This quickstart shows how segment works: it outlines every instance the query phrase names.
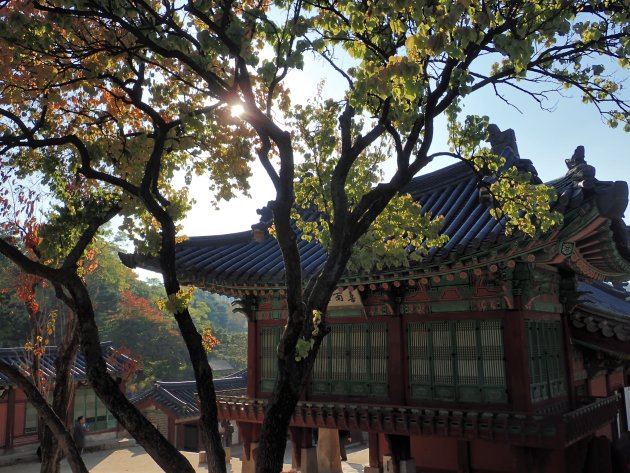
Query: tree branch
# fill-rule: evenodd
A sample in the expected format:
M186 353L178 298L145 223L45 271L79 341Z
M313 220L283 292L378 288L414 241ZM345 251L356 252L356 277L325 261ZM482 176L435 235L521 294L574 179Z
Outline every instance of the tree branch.
M36 409L38 413L48 427L59 441L60 445L67 457L70 464L71 468L74 473L89 473L85 465L71 435L64 424L55 413L35 386L21 373L19 369L0 360L0 372L2 372L17 386L26 394L29 401Z

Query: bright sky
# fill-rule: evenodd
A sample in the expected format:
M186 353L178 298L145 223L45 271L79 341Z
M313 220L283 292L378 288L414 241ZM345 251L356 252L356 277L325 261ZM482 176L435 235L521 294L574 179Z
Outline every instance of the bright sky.
M630 134L624 132L622 128L610 129L601 119L594 107L582 104L578 91L568 90L565 97L554 98L555 112L542 111L534 101L523 96L509 96L522 112L509 107L488 90L476 93L467 98L463 112L486 115L503 130L511 127L515 131L521 158L532 160L541 178L546 181L561 177L567 171L564 159L571 157L577 145L585 146L587 163L595 167L597 179L604 181L630 181ZM260 219L255 211L274 198L274 189L262 167L256 165L251 183L251 198L241 197L228 202L222 202L217 212L211 207L207 183L203 178L193 181L192 194L197 203L184 222L184 233L189 236L224 234L247 230ZM310 61L305 64L305 71L295 71L289 78L288 84L295 102L302 102L315 95L318 80L313 78L322 77L322 64ZM447 151L445 126L437 130L432 152ZM428 172L452 164L453 160L441 160L433 163L421 173ZM327 77L330 83L326 87L334 87L334 81ZM626 215L630 217L630 209Z

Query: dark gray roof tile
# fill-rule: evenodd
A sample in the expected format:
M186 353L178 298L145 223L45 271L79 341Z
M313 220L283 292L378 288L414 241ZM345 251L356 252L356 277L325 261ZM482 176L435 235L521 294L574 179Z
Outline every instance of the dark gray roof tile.
M193 417L199 415L199 410L196 381L190 381L170 382L162 381L157 381L152 388L136 395L130 399L132 403L137 404L147 400L151 400L162 405L180 417ZM217 394L238 392L246 389L247 383L247 369L243 369L227 377L216 379L214 381L215 390Z
M466 163L459 163L432 173L414 178L405 189L418 201L424 203L424 211L444 216L443 231L450 239L443 247L431 249L422 262L416 264L422 267L456 259L486 250L507 240L504 230L505 219L498 221L492 218L488 209L479 200L478 178ZM177 246L176 256L182 282L190 284L226 286L282 286L284 282L284 266L281 252L276 240L267 235L262 241L253 241L251 232L243 232L232 235L223 235L212 237L193 237ZM599 195L616 189L621 199L624 190L614 183L599 183L596 190L583 189L574 183L575 173L569 172L566 176L551 182L560 194L566 194L561 207L568 210L582 202L584 192L594 192ZM298 247L303 264L303 273L306 278L316 273L323 265L326 256L325 249L313 242L299 241ZM147 258L135 256L134 264L151 269L155 267L155 262ZM531 163L521 159L520 165L531 168ZM260 221L255 227L260 229L269 223ZM621 232L614 224L613 229L615 234ZM611 210L617 212L617 205ZM261 214L269 214L263 210Z
M22 347L17 347L13 348L0 348L0 359L8 364L19 367L23 367L30 370L32 356L31 352ZM123 365L129 362L130 358L126 355L119 353L113 346L112 342L102 342L101 348L106 364L108 372L113 373L117 373L121 372ZM55 366L57 346L47 346L44 355L40 360L40 368L44 376L50 380L54 379L56 372ZM79 350L76 357L75 362L71 370L72 375L76 381L82 381L86 380L86 364L84 354ZM12 384L4 374L0 373L0 385L10 385Z

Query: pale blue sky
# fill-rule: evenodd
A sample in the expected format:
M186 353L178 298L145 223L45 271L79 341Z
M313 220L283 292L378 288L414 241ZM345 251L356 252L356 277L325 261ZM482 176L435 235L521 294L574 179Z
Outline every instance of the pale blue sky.
M465 103L464 113L485 114L502 129L512 128L515 132L521 157L532 160L541 178L546 182L566 174L564 159L571 156L576 146L585 145L587 162L596 168L598 180L630 181L630 134L624 132L622 128L611 129L602 121L594 106L582 104L578 92L573 90L566 91L566 97L556 97L548 106L556 105L554 112L542 111L533 100L510 93L509 98L516 103L523 113L511 108L495 97L490 89L471 95ZM255 166L250 198L242 197L221 204L220 210L214 211L208 203L207 182L203 179L194 180L192 194L198 202L184 222L184 234L190 236L222 234L246 230L259 219L256 210L274 198L274 190L261 166ZM315 95L317 83L325 71L321 64L309 60L302 71L295 71L289 77L288 85L296 102L301 102ZM441 126L437 131L432 152L447 150L445 129ZM453 160L440 160L431 164L424 172L452 164ZM339 92L334 80L328 77L326 90L337 96ZM628 78L628 71L623 71L623 78ZM630 218L630 210L626 213Z

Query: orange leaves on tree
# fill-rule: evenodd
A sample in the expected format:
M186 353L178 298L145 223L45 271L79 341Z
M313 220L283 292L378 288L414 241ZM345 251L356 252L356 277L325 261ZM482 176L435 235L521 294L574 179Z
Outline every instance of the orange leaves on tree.
M107 363L114 367L115 372L119 375L122 380L127 381L135 375L141 367L141 363L136 355L134 355L130 349L124 345L118 348L113 348L106 359Z
M26 224L23 236L23 240L25 247L29 250L34 251L37 246L41 243L41 239L38 235L39 233L40 225L33 220Z
M171 323L163 314L152 302L145 298L137 295L130 291L125 291L121 293L120 309L114 317L121 320L126 320L137 317L143 317L155 322L159 321L159 322L167 324Z
M98 252L94 247L90 247L85 251L84 256L78 263L78 273L81 277L85 277L90 274L94 272L100 266L96 258Z
M212 328L207 327L203 329L202 336L202 344L204 348L207 353L211 352L216 346L220 344L220 341L214 336Z
M22 272L20 272L15 288L15 292L19 299L24 303L30 317L37 317L40 308L37 299L36 288L41 285L42 281L40 277Z

